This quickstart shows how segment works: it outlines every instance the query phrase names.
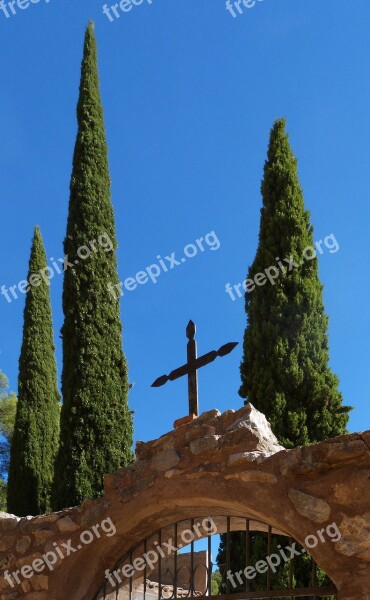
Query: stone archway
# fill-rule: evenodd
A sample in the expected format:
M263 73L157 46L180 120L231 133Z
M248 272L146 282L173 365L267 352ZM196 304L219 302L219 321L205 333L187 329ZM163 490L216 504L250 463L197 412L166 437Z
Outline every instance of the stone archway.
M338 590L338 600L370 600L370 432L338 437L316 445L288 450L279 447L264 416L248 404L239 410L226 412L210 411L154 441L137 444L136 463L105 478L105 495L94 501L88 500L81 506L50 515L23 519L4 514L0 520L0 591L2 600L92 600L104 580L104 572L112 568L118 559L151 533L182 519L189 519L195 514L227 514L267 522L277 529L285 532L300 543L329 523L336 523L341 533L341 539L335 543L321 544L311 550L312 556L331 578ZM46 567L29 575L33 564L39 569L46 553L55 553L56 559L51 571ZM12 587L4 578L4 573L18 572L20 583ZM107 532L109 523L117 530L113 536ZM63 558L56 556L58 547Z

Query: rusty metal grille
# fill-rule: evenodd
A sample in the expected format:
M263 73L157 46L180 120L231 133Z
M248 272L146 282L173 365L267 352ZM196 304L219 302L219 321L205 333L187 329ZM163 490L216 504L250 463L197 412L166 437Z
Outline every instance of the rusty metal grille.
M336 599L337 591L333 582L320 586L318 582L318 566L308 552L305 552L311 562L310 586L302 588L295 587L295 578L297 566L295 558L291 558L287 561L288 585L277 590L274 581L275 572L269 566L265 574L263 589L254 589L254 583L245 577L245 589L233 591L226 575L230 570L231 558L231 537L233 532L237 531L245 533L245 567L255 567L251 564L252 556L253 536L262 532L265 541L266 557L271 555L273 547L273 536L285 536L287 541L294 542L289 536L267 524L255 519L222 516L212 517L208 516L180 521L159 530L145 539L122 558L110 570L111 579L104 582L98 593L94 596L94 600L179 600L184 599L207 600L211 597L220 600L231 600L264 599L273 598L282 600L303 598L317 600L322 599L331 600ZM224 573L222 581L223 593L212 593L212 576L215 564L212 560L212 537L221 533L226 534ZM185 531L194 531L196 524L207 521L217 523L217 534L207 534L196 539L206 539L207 550L202 551L205 556L204 561L199 561L198 554L195 550L195 539L189 540L187 544L182 542L182 536ZM181 549L188 548L185 559L181 559L182 555L176 551L164 556L162 544L166 545L170 538L173 548ZM147 561L138 561L149 552L156 553L155 568L150 569ZM125 576L121 570L126 567L126 574L133 573L127 566L133 564L140 568L134 570L133 576Z

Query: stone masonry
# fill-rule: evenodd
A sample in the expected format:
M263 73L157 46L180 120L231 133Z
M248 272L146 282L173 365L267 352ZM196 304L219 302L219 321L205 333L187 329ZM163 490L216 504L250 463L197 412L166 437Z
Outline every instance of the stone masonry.
M321 543L310 552L338 588L338 600L370 600L370 431L338 437L316 445L287 450L279 446L264 416L250 404L237 411L230 410L222 414L213 410L151 442L137 444L135 464L105 477L105 494L96 500L86 500L81 507L68 508L58 513L21 519L4 513L0 513L0 600L93 600L105 579L105 569L111 570L119 559L158 529L168 527L175 522L197 516L209 515L215 518L224 515L254 519L271 525L274 531L284 532L302 544L306 536L335 521L343 537L336 543ZM90 531L105 519L110 519L116 530L115 536L102 534L89 543L81 543L83 532ZM42 556L57 548L74 548L73 552L65 550L52 568L41 569ZM26 576L19 575L21 583L12 587L4 578L4 572L23 571ZM39 571L32 574L32 565L38 565Z

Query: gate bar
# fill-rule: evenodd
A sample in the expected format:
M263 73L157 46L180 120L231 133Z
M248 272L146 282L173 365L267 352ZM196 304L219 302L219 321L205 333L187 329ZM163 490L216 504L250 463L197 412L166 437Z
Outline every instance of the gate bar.
M230 518L228 515L227 520L227 531L226 558L226 575L230 569ZM230 594L230 582L228 577L226 576L226 590L226 594Z
M246 566L249 566L250 560L250 521L247 517L246 522ZM248 578L246 576L246 591L248 592L250 589L250 582Z

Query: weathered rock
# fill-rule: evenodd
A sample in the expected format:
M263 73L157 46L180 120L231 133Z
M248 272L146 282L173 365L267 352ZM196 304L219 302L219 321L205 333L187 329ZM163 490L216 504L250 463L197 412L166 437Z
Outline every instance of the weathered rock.
M14 567L16 563L16 559L14 554L10 553L3 555L0 556L0 571L10 570Z
M251 452L243 452L230 455L228 459L228 466L241 466L248 463L255 463L259 464L271 456L274 453L264 452L260 452L255 451Z
M152 452L149 447L147 443L140 441L139 440L136 444L135 453L137 459L140 460L146 459L150 459L153 453Z
M27 516L20 519L19 524L18 526L21 532L26 535L33 532L40 527L44 525L43 521L39 517L35 519L35 518L31 516Z
M106 512L109 506L109 502L105 501L102 497L95 501L95 502L90 500L83 503L83 513L80 522L82 529L98 523L101 518Z
M354 517L344 516L344 517L339 527L341 534L341 539L336 544L337 551L347 556L356 556L362 559L370 562L370 512L368 512L363 515L358 515Z
M200 415L197 420L197 425L204 422L211 421L212 419L220 417L221 415L220 411L216 409L212 409L210 410L205 412Z
M283 459L280 465L280 471L281 475L285 477L288 476L292 476L296 474L300 468L302 464L302 447L298 447L291 450L287 450L283 451Z
M226 431L222 436L220 442L220 447L223 448L233 449L232 453L236 455L238 449L251 452L256 451L265 452L269 454L275 453L283 449L272 432L269 424L264 416L260 413L249 403L235 414L227 414L227 420L223 414L221 418L225 421Z
M22 590L26 593L32 591L32 589L30 581L28 579L24 579L21 584Z
M41 553L33 553L31 554L26 555L28 556L19 557L16 562L17 567L21 568L21 567L25 565L29 565L31 566L33 561L42 558L42 557Z
M180 457L175 448L174 447L170 447L160 451L157 455L153 457L151 464L152 468L157 471L166 471L176 466L180 461Z
M278 480L274 474L270 473L265 473L258 471L251 471L242 473L226 475L225 478L229 480L232 479L240 480L245 482L266 483L272 484L276 484Z
M165 476L167 479L171 479L171 478L180 476L184 473L179 469L172 469L165 472Z
M20 554L24 554L29 547L31 543L31 538L28 536L23 536L22 538L18 539L15 548L17 553Z
M69 515L60 519L58 520L56 524L60 532L72 532L76 531L80 529L80 525L76 524Z
M62 515L62 511L59 511L59 512L42 515L34 517L32 517L32 523L36 526L40 525L44 525L47 523L53 523L59 519Z
M34 575L30 580L32 588L36 591L39 591L48 590L49 585L48 581L48 577L45 575Z
M0 533L6 533L14 530L17 526L20 519L14 515L8 514L9 513L0 512Z
M351 506L357 512L358 508L363 504L364 500L359 491L362 488L364 480L369 482L370 486L370 469L365 469L361 470L357 469L349 473L345 481L339 481L334 484L333 489L333 500L337 503L343 505L344 507Z
M210 435L212 436L207 436L203 438L199 438L194 440L190 442L190 449L193 455L197 455L209 450L214 450L218 448L218 441L221 436L214 435Z
M6 589L1 597L1 600L14 600L18 597L19 593L19 592L11 590L12 589Z
M366 431L368 432L363 432L360 434L359 435L360 439L362 439L365 443L369 449L370 451L370 431Z
M6 551L12 549L10 548L14 548L14 536L8 535L2 535L0 538L0 552Z
M258 447L254 448L257 450L263 450L274 447L278 450L282 450L284 449L278 442L276 437L271 430L271 426L264 415L255 409L254 406L249 403L246 407L236 414L236 419L228 426L227 431L243 428L246 429L253 438L258 440Z
M208 479L211 477L218 477L218 472L214 471L215 472L209 471L198 471L200 472L191 473L187 473L185 474L185 478L190 480L203 479Z
M214 436L216 433L216 428L205 424L200 425L202 426L195 427L189 431L185 434L185 440L186 442L190 442L198 438L202 438L208 436Z
M338 462L342 464L347 461L351 463L357 461L358 458L364 455L369 451L364 441L360 440L351 440L338 443L334 443L329 446L326 455L326 461L331 464Z
M328 520L331 512L330 507L327 502L319 498L314 497L299 490L291 488L288 492L289 497L299 514L316 523L323 523Z

